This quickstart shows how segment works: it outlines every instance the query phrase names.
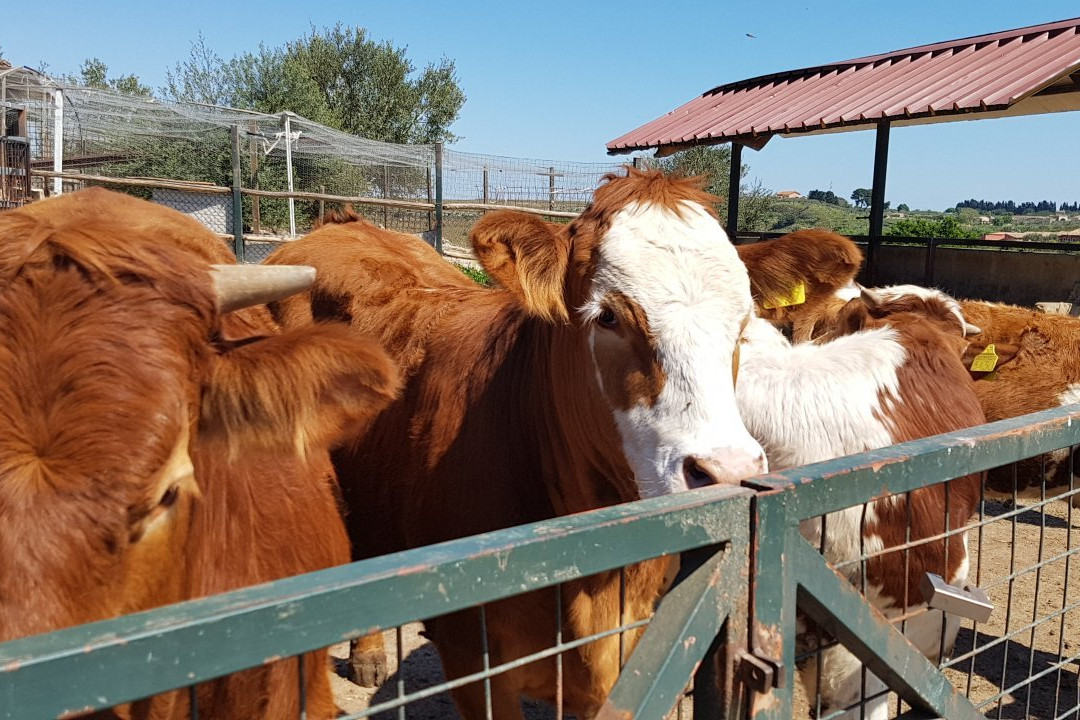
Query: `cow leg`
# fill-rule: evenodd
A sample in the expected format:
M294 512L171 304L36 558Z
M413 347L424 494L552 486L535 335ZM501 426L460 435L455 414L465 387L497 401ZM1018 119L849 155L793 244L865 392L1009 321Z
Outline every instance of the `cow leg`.
M378 687L384 682L387 676L387 659L384 640L382 632L375 632L368 635L352 640L350 644L350 654L347 673L350 681L363 687Z
M842 720L888 720L888 701L887 686L869 670L865 674L865 693L863 689L862 663L846 649L841 646L834 646L821 651L821 716ZM814 658L810 658L800 672L811 711L811 716L815 717L817 687L818 661ZM862 707L856 706L840 715L833 715L865 697L876 696L881 693L885 693L865 702L865 714Z

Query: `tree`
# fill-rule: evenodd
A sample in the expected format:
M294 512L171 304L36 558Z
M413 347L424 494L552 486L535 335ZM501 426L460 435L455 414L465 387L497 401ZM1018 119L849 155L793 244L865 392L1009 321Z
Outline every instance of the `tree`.
M710 193L726 200L728 194L730 171L731 153L729 145L702 146L698 145L653 162L653 164L668 173L677 172L687 177L704 176L706 180L705 189ZM744 164L740 170L740 177L744 177L749 167Z
M272 114L290 111L334 128L367 138L396 143L430 143L457 139L449 130L466 99L458 83L454 62L444 58L437 64L429 64L419 74L403 48L369 39L366 29L339 24L319 31L313 26L309 34L276 48L261 47L224 62L206 46L201 36L193 43L190 58L169 72L163 94L172 99L228 105Z
M67 75L62 78L67 82L93 88L111 90L127 94L148 97L152 95L151 88L142 84L136 75L132 74L125 75L114 78L108 78L108 67L103 61L96 57L85 59L80 67L78 76Z
M740 194L738 225L738 231L760 231L769 229L772 224L770 220L775 213L777 199L772 191L764 187L759 178L747 189Z
M176 65L173 70L167 71L166 78L166 86L160 89L162 94L168 99L203 103L213 105L228 105L233 100L228 65L215 53L206 46L204 36L200 33L192 43L188 59Z
M966 226L955 216L950 215L935 219L919 217L902 219L895 222L886 230L886 235L908 237L931 237L942 238L975 239L981 237L981 232L974 228Z
M900 203L896 209L900 212L909 212L910 210L909 206L908 205L904 203Z
M851 195L851 199L857 208L869 207L871 203L872 193L871 189L863 188L856 188Z

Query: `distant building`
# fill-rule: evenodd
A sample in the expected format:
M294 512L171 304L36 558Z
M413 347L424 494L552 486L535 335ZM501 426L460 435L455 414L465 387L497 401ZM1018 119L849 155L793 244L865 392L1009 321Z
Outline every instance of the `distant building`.
M775 196L782 199L798 199L804 196L796 190L784 190L776 193L775 192Z
M1005 232L994 232L990 233L986 233L982 237L983 240L992 241L1015 240L1023 240L1025 236L1021 233Z
M1069 215L1062 213L1057 213L1055 216L1054 221L1065 222L1069 221Z
M977 221L981 224L991 224L991 218L987 216L979 216Z
M1080 243L1080 230L1072 230L1060 233L1057 236L1059 242L1065 242Z

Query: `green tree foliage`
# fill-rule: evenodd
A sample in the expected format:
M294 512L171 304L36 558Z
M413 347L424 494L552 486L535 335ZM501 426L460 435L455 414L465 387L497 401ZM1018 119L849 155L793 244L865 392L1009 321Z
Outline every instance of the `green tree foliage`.
M705 189L723 200L717 204L717 211L723 216L729 191L731 160L730 146L696 146L651 163L667 172L677 172L687 176L705 176ZM778 201L770 190L763 187L759 180L749 187L743 185L740 197L738 227L739 231L751 231L766 230L772 223ZM744 163L740 169L740 178L745 178L750 167Z
M677 172L688 177L703 176L707 179L705 187L708 192L725 200L728 194L731 159L730 145L718 145L716 146L696 146L655 161L656 166L668 173ZM745 177L749 167L744 164L740 170L740 177Z
M937 218L930 218L918 217L901 219L891 224L886 230L886 235L908 237L926 237L968 239L976 239L981 237L982 233L977 229L963 225L957 217L950 215Z
M136 75L130 74L112 78L108 78L108 66L96 56L85 60L80 67L79 75L67 75L62 78L66 82L93 88L111 90L127 94L148 97L152 95L151 88L142 84Z
M863 188L856 188L851 195L851 199L857 208L869 207L871 203L871 199L872 193L871 189Z
M338 24L320 31L313 27L309 33L280 47L260 46L257 51L244 53L225 63L208 48L201 36L193 43L189 58L169 72L163 92L167 98L233 106L272 114L290 111L337 129L371 139L399 143L429 143L457 139L450 129L465 101L465 94L458 84L454 62L444 57L438 64L429 64L420 73L406 55L406 49L370 39L365 29Z
M847 208L850 204L843 198L835 195L833 191L824 191L815 189L810 191L808 195L808 199L815 200L829 204Z
M902 203L898 205L897 210L901 212L909 212L910 210L909 206L904 203Z

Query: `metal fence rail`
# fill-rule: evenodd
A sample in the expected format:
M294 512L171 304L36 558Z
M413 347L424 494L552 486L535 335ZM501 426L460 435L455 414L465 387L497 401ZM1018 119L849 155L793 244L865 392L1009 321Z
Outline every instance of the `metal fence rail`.
M712 488L643 501L386 556L222 595L0 645L0 717L36 718L101 708L197 683L377 631L477 606L665 555L683 553L681 575L658 606L599 716L663 718L675 707L696 717L792 718L795 708L821 714L814 686L795 682L826 648L841 644L866 668L861 679L867 689L844 717L857 717L875 701L870 672L900 698L889 702L889 717L1080 717L1076 664L1080 640L1080 576L1080 543L1071 506L1079 493L1074 482L1056 499L1043 494L1026 508L1016 491L1002 503L981 494L976 515L947 521L941 530L893 548L861 547L856 556L831 566L805 535L806 522L825 522L828 514L874 502L910 503L911 493L973 473L1080 444L1080 407L1070 406L753 479L746 488ZM969 538L973 582L987 590L995 606L990 622L964 620L952 656L930 661L901 635L917 612L882 613L848 579L886 552L911 553L963 533ZM445 684L419 688L399 671L397 689L389 681L376 701L350 718L398 709L452 686ZM486 682L513 666L555 657L599 637L567 638L556 635L547 651L507 663L484 662L484 671L451 683ZM603 635L630 633L641 624L625 622L606 630ZM1008 541L1012 561L1002 563L1000 542ZM693 701L679 701L690 686Z

